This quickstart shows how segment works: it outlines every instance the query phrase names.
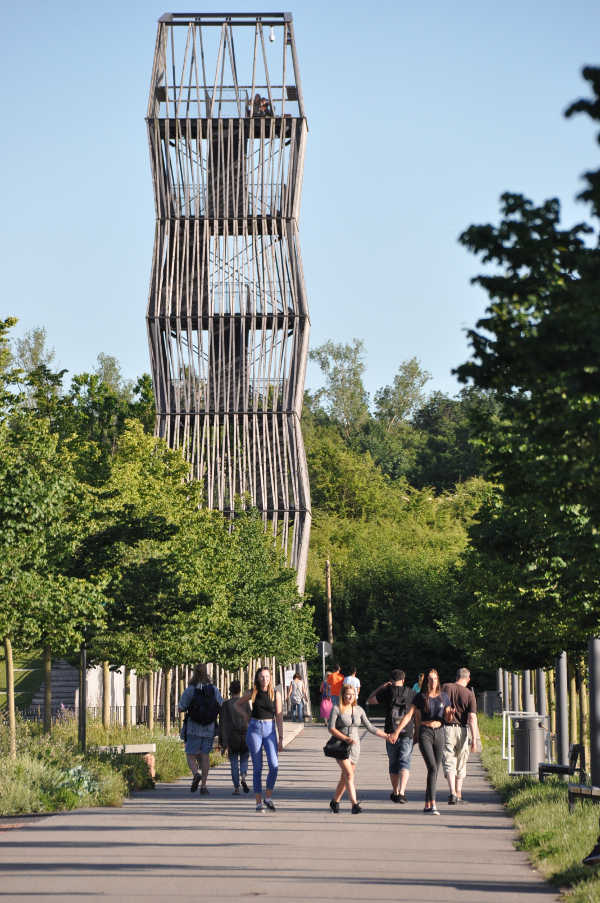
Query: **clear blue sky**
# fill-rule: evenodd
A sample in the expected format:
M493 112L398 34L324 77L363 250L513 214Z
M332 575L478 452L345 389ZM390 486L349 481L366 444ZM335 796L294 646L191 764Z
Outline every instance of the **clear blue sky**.
M583 170L599 166L593 129L585 119L563 120L565 105L588 91L579 73L585 63L600 63L600 7L598 3L518 0L417 4L302 1L293 11L309 129L300 233L312 321L311 345L362 338L367 348L367 385L370 391L390 382L400 362L415 355L434 377L428 387L454 393L458 386L449 371L469 356L464 333L485 309L485 296L468 282L480 267L457 243L457 235L471 223L497 220L498 196L505 190L522 191L537 201L558 195L567 224L588 215L586 208L573 202ZM149 369L145 317L154 228L153 199L144 119L158 15L178 10L150 0L30 2L3 5L3 76L0 88L4 122L2 148L2 314L19 317L18 334L44 324L60 365L72 373L93 368L99 351L117 356L128 378ZM239 1L233 5L214 3L197 11L254 10L258 4ZM308 386L316 387L320 376L311 368ZM263 2L261 10L282 8Z

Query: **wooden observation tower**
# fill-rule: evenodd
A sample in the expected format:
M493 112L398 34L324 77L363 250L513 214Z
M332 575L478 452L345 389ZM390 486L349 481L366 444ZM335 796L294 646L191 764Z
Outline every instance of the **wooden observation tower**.
M299 245L298 225L307 124L304 111L291 13L180 14L171 12L159 19L147 117L156 211L156 230L147 320L157 413L157 432L174 448L182 448L190 462L192 477L203 482L206 505L231 516L249 504L256 506L297 570L300 591L304 586L310 524L310 500L306 460L300 424L308 346L309 320Z

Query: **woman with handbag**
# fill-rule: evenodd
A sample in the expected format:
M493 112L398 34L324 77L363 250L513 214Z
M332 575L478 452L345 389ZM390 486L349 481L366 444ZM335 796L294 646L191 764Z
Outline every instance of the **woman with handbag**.
M451 703L447 694L442 691L439 675L436 669L431 668L425 671L421 690L414 698L412 704L398 725L394 733L390 735L390 742L395 743L400 733L414 715L415 721L415 730L412 743L418 743L427 769L427 779L424 812L433 815L440 815L436 802L436 784L444 747L444 724L451 714Z
M352 814L358 814L363 811L357 800L354 778L355 771L360 755L359 727L363 726L371 733L387 741L388 735L373 725L362 708L357 703L355 687L346 684L342 689L339 705L333 705L328 726L331 737L325 748L325 754L337 759L341 772L340 778L329 806L334 814L339 813L339 803L346 789L352 804Z

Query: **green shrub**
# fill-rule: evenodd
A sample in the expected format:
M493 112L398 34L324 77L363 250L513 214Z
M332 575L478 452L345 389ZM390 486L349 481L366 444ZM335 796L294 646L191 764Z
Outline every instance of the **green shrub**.
M100 763L86 762L80 757L81 761L63 766L49 763L26 752L19 754L15 760L5 757L0 760L0 815L12 815L36 812L48 812L99 805L120 805L127 790L125 783L121 775L109 768L97 767Z
M103 752L98 754L90 753L92 758L97 757L99 761L107 764L122 775L129 792L154 788L155 784L146 761L141 755L112 752Z
M35 812L46 812L88 806L120 806L125 795L133 791L151 788L155 785L143 756L111 753L94 754L92 747L154 742L156 746L156 781L171 781L189 773L183 745L176 734L168 737L156 731L151 733L146 726L123 727L116 725L105 730L99 720L89 719L87 735L89 751L86 757L79 752L77 720L67 713L54 723L51 735L45 735L40 724L17 719L17 760L10 760L7 725L0 720L0 815L11 815ZM211 755L211 765L216 766L224 759L214 751Z

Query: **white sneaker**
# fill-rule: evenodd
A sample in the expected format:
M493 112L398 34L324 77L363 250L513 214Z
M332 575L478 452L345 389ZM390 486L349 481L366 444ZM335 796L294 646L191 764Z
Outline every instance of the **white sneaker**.
M264 807L262 802L260 802L256 804L256 813L259 814L264 814Z

